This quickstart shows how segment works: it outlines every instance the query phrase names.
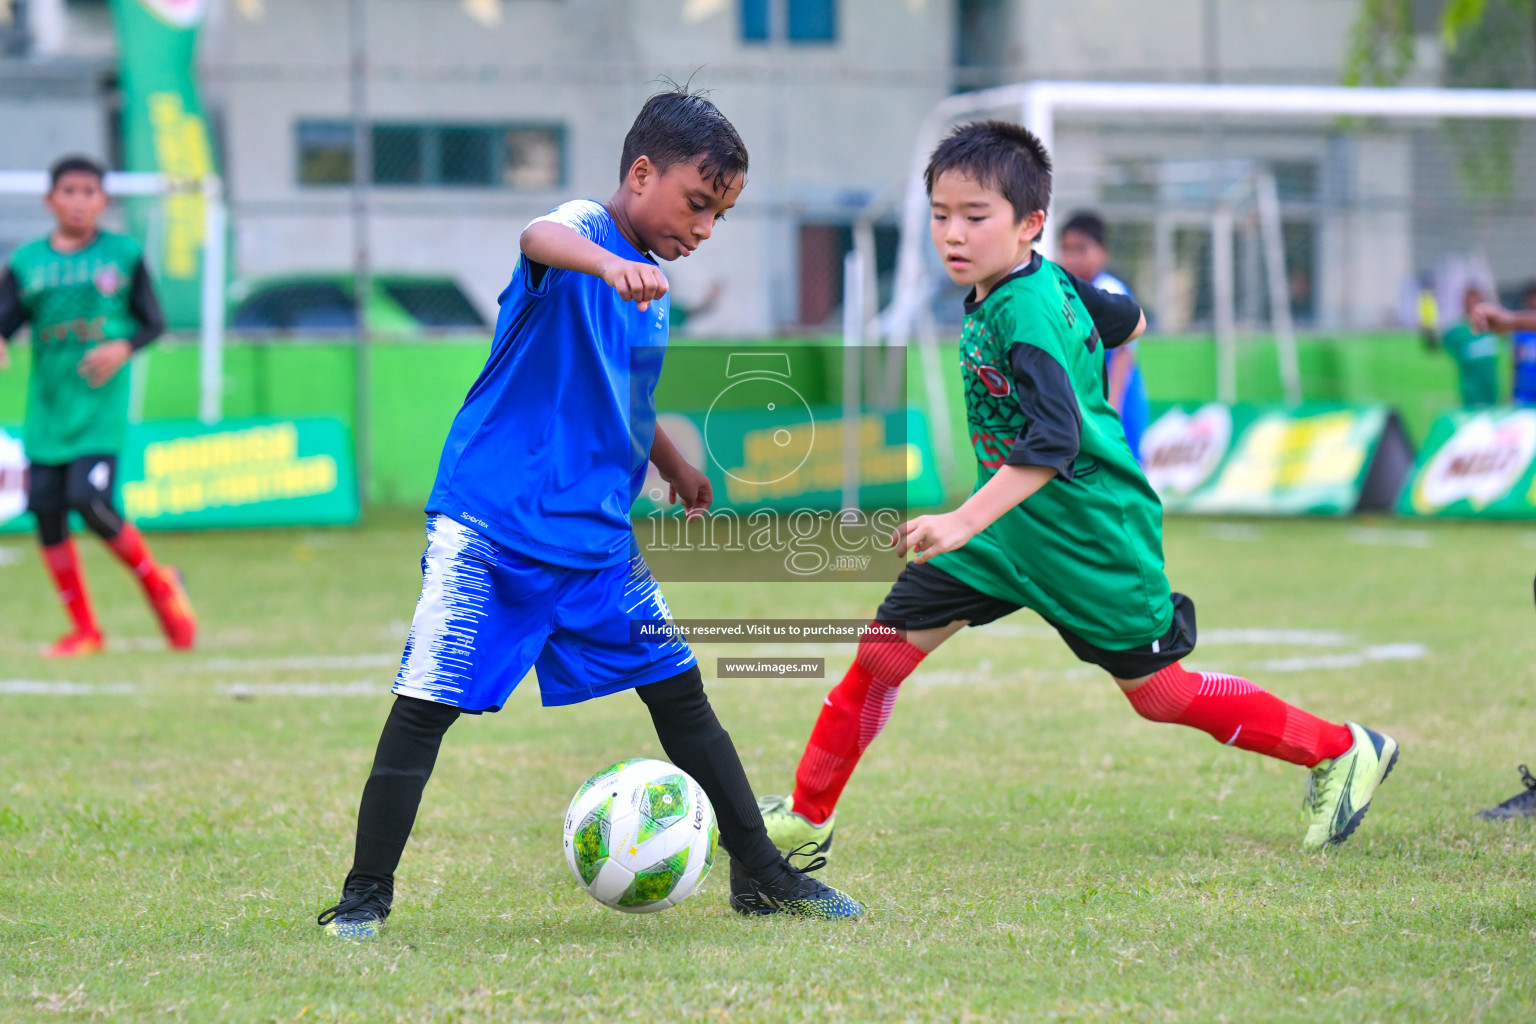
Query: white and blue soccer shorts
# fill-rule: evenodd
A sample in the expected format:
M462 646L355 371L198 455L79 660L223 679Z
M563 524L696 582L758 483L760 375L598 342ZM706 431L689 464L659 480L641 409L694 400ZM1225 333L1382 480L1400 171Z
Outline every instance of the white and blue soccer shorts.
M542 703L547 706L572 704L676 676L697 663L691 649L679 638L644 643L631 641L631 620L671 620L670 610L638 549L627 563L599 569L568 568L528 558L439 513L429 516L421 593L392 692L478 712L500 710L529 669L536 669Z

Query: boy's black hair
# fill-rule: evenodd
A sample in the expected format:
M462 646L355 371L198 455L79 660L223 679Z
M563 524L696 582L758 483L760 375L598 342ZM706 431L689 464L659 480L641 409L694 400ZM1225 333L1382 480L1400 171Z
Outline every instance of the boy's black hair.
M1105 246L1106 226L1102 218L1094 212L1084 210L1076 212L1066 221L1061 230L1063 236L1073 232L1085 235L1101 247Z
M925 184L930 197L937 177L947 172L956 170L987 188L1000 192L1011 203L1018 223L1037 210L1043 212L1049 208L1052 184L1052 167L1049 155L1038 138L1022 126L1001 120L986 120L959 126L934 150L925 172Z
M50 167L50 191L56 187L63 176L70 173L85 173L93 175L100 185L106 172L103 166L91 158L79 155L69 155L58 160Z
M624 181L635 161L642 155L647 156L661 174L675 165L698 159L698 171L719 193L747 172L749 154L736 129L711 101L701 94L679 88L653 95L646 101L626 135L621 156L620 183Z

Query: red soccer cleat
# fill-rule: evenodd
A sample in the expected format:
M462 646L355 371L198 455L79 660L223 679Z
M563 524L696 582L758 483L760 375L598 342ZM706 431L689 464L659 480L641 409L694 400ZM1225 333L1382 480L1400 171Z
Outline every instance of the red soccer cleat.
M101 653L104 648L104 641L100 632L74 632L64 636L42 652L43 658L60 659L82 657Z
M176 650L189 650L194 646L197 626L196 616L186 591L179 571L171 567L161 567L159 571L159 585L154 588L159 594L152 603L170 647Z

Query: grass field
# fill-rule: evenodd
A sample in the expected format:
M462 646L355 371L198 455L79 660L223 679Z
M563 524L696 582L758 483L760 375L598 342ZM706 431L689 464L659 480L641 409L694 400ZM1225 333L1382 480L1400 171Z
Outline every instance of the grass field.
M1192 664L1247 674L1325 716L1358 718L1399 738L1403 758L1356 838L1325 858L1300 853L1302 770L1227 748L1192 730L1147 724L1030 615L962 634L907 683L893 719L848 790L829 879L871 904L869 919L853 924L738 919L725 907L725 868L680 909L634 918L601 908L574 887L560 853L561 814L581 779L619 756L661 754L640 702L626 693L582 707L542 710L530 680L502 714L463 721L450 732L403 867L386 939L369 947L339 945L313 925L346 871L353 817L419 580L420 520L396 517L357 531L158 536L157 548L185 569L204 618L204 646L187 657L165 654L127 577L90 541L86 563L115 652L87 662L55 665L32 656L63 624L28 539L0 540L0 1020L370 1021L587 1020L1536 1020L1536 822L1481 823L1471 813L1515 792L1517 762L1536 758L1536 632L1530 593L1536 529L1463 525L1410 529L1392 523L1169 523L1168 558L1175 586L1197 597L1203 641ZM760 791L783 791L828 681L716 683L713 698ZM884 591L879 585L677 585L665 589L677 616L866 616ZM827 647L829 677L842 673L852 649ZM707 680L717 657L751 648L699 648Z

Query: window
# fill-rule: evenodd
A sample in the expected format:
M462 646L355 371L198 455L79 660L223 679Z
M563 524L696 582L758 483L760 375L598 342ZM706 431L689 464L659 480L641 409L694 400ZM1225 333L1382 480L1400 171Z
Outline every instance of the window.
M788 37L791 42L836 42L836 0L788 0Z
M744 42L766 42L771 38L769 0L741 0L741 37Z
M301 184L312 185L349 184L353 177L353 130L350 124L333 122L300 122L297 129L297 138L299 154L299 179Z
M526 191L558 188L564 181L564 130L560 126L375 123L372 127L372 183L382 186L397 187L506 188ZM343 185L351 183L353 170L352 126L344 122L303 121L298 123L299 180L302 185Z
M786 39L792 44L835 43L837 38L837 0L740 0L740 32L743 43L756 44Z
M423 181L424 163L424 133L420 127L375 125L372 129L372 141L373 183L383 185L401 185L416 184Z

